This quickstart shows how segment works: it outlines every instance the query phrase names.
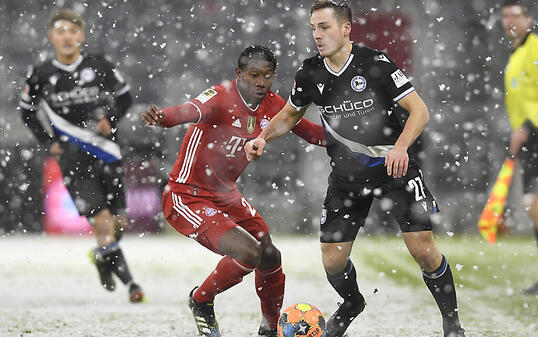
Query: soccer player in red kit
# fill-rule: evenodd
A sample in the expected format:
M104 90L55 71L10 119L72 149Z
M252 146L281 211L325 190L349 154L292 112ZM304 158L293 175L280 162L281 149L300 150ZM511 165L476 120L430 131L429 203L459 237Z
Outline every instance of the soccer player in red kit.
M159 109L153 105L143 113L142 118L146 124L168 127L191 122L163 195L163 213L171 225L182 234L191 238L210 250L224 256L202 284L192 290L189 296L189 306L192 311L200 335L215 337L220 334L213 306L215 296L240 282L244 276L255 270L256 291L261 301L262 321L258 332L259 336L277 336L276 327L283 299L285 275L282 271L280 252L272 243L267 225L252 205L239 193L235 182L248 163L243 148L246 142L254 138L268 125L270 120L287 103L270 89L277 64L275 56L268 48L261 46L250 46L240 54L236 71L236 80L213 86L203 92L194 99L182 105ZM321 126L303 119L291 130L310 143L323 146L324 133Z

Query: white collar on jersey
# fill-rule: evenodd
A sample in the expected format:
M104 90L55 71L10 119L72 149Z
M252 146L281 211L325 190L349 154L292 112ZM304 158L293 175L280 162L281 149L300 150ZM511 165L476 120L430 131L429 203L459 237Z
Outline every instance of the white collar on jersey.
M237 91L239 95L246 107L250 109L250 110L254 112L258 109L259 105L259 103L253 110L250 106L244 99L242 96L240 91L237 85L237 80L233 80L235 81Z
M83 60L83 56L81 55L80 54L76 61L71 64L67 65L62 63L56 59L54 59L52 60L52 64L58 68L68 72L73 72Z
M354 57L353 53L350 53L346 62L342 68L337 72L331 69L327 62L326 58L323 59L324 64L327 70L332 74L336 76L340 76L347 68L353 59Z

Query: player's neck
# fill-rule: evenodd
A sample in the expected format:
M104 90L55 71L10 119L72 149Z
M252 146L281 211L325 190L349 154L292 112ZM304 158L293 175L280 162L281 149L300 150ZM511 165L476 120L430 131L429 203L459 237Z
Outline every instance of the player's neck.
M332 69L338 72L347 62L352 50L352 45L351 41L347 41L344 45L339 51L329 57L326 57L326 60L331 69Z
M237 89L239 93L240 96L245 104L252 110L256 110L260 103L261 102L254 102L251 100L249 100L248 96L243 93L240 86L238 85L237 84Z
M68 55L56 53L56 60L63 64L68 65L72 64L77 61L77 60L80 56L80 51L77 52L69 55Z

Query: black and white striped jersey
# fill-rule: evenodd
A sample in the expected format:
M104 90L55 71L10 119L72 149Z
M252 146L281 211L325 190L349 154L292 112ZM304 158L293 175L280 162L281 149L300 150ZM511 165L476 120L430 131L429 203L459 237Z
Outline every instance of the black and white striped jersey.
M19 108L22 112L25 122L40 141L44 143L59 139L78 145L82 149L97 158L111 162L121 158L120 149L113 136L105 137L98 134L96 129L97 121L102 117L108 117L113 126L125 111L126 107L118 110L115 104L118 98L129 93L129 86L113 65L104 56L96 54L83 54L72 64L66 65L55 59L48 60L37 66L32 67L28 72L25 85L20 97ZM39 108L44 110L54 132L52 139L36 119L36 113Z
M331 69L326 60L318 54L311 58L305 60L295 76L295 82L288 101L295 109L302 109L313 103L318 106L325 132L327 152L331 158L335 170L342 170L346 172L358 172L368 168L384 164L384 157L393 146L403 129L401 114L394 114L395 103L413 91L413 87L405 75L386 54L370 48L353 45L351 54L342 69L338 71Z

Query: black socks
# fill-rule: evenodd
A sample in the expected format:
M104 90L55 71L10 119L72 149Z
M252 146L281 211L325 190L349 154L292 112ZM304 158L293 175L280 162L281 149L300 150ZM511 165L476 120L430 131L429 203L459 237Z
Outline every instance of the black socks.
M109 267L118 277L124 284L128 284L132 282L132 277L121 249L117 241L105 246L99 248L99 252L102 256L104 260Z
M364 298L359 290L358 284L356 279L357 275L353 264L351 260L348 260L348 262L342 273L334 275L327 274L326 272L328 281L337 292L344 300L346 302L350 303L355 308L360 306L364 308L365 302Z
M440 310L443 317L443 327L445 331L449 330L451 331L461 327L459 321L456 296L454 281L450 266L444 256L442 256L442 261L440 266L435 271L431 272L422 271L424 281L432 294Z

